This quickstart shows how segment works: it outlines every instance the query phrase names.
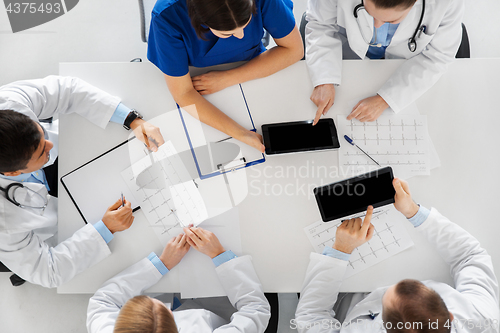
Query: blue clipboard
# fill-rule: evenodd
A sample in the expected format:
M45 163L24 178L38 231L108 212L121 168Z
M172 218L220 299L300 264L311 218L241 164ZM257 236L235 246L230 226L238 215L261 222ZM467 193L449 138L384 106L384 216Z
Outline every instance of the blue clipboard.
M213 177L237 170L238 170L254 165L262 163L266 161L264 154L260 154L262 158L256 159L249 161L243 156L241 163L233 167L225 168L221 167L217 170L207 174L203 174L198 161L188 129L188 128L180 107L177 103L177 108L180 116L189 145L200 179L205 179ZM256 133L256 129L242 88L239 83L239 91L241 92L245 106L246 114L249 118L252 128L248 129Z

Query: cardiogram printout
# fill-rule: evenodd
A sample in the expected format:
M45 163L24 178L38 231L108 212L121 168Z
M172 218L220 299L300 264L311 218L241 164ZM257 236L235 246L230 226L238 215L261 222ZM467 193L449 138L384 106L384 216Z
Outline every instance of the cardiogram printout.
M196 226L208 218L207 210L197 185L191 178L170 140L159 147L157 152L144 151L144 156L120 173L138 202L148 221L163 245L167 244L172 237L182 232L182 227L192 224Z
M405 218L391 205L380 207L375 209L371 222L375 229L373 236L371 240L355 249L351 254L344 278L349 277L401 252L414 245L412 240L404 226ZM322 253L326 245L330 247L334 244L337 227L342 223L340 219L326 223L321 220L303 228L316 253ZM364 213L354 215L355 216L365 215ZM352 218L353 216L344 218Z
M343 137L347 135L362 149L382 166L392 166L395 177L406 178L418 175L430 175L430 141L427 129L427 117L422 115L404 115L382 114L375 122L361 122L355 119L347 120L345 115L338 115L337 120L339 135L342 143L339 152L339 161L340 167L345 169L347 173L353 175L365 172L379 167L356 147L349 144Z

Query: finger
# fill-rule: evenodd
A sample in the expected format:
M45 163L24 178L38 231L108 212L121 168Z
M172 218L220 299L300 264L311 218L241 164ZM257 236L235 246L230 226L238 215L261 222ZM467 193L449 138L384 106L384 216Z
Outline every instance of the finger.
M373 206L368 206L367 212L362 225L361 230L365 233L367 233L369 228L371 225L371 221L373 214Z
M372 240L370 239L373 237L374 231L374 227L371 223L367 233L366 241Z
M132 215L129 220L127 224L127 228L130 228L131 224L132 225L135 218L133 215Z
M186 237L186 240L189 245L196 249L197 249L198 246L197 245L190 237Z
M323 114L324 109L324 105L321 104L318 108L316 112L315 119L314 117L313 124L311 125L315 126L320 119Z
M185 246L187 243L187 236L184 234L180 234L179 237L180 235L179 243L181 246Z
M174 240L175 245L176 244L180 243L181 240L183 235L185 234L180 234L176 236Z
M356 230L360 230L362 225L363 220L360 218L356 218L353 224L353 228Z
M323 114L324 116L333 105L334 104L333 100L330 100L325 108L323 112Z
M198 91L200 95L206 95L210 94L210 91L206 90L200 90Z
M348 115L347 120L351 120L351 119L355 118L355 117L360 111L359 112L358 108L361 103L361 101L357 103L353 108L350 114Z
M187 234L195 241L202 240L201 234L198 228L190 228L189 231L190 231L192 235ZM198 245L198 242L197 243Z
M151 134L145 136L146 142L145 142L148 149L154 151L155 153L158 149L157 141L155 139Z
M201 76L195 76L190 79L193 81L200 81L201 80Z
M108 207L109 212L110 211L118 209L122 204L122 202L121 198L119 199L115 202L115 203Z
M408 184L405 182L407 184L403 185L403 183L399 178L395 178L393 181L393 185L396 192L396 196L404 196L409 195L409 191ZM405 189L406 186L406 191Z

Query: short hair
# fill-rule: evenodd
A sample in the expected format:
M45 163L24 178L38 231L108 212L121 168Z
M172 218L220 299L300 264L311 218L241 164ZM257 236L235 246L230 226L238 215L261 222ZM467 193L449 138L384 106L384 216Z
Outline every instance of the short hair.
M204 39L204 34L209 31L210 28L220 31L230 31L243 26L250 20L252 14L256 13L256 8L254 0L187 0L188 14L191 20L191 23L199 38ZM209 27L207 28L203 27L202 25Z
M407 279L399 282L395 287L396 305L389 308L384 307L382 315L385 328L388 333L416 332L425 333L446 333L450 332L451 324L450 314L443 300L438 293L416 280Z
M372 0L372 1L377 8L387 9L401 7L399 8L405 9L409 8L415 4L416 0Z
M24 114L10 110L0 110L0 173L19 171L26 168L35 151L37 150L42 136L36 122Z
M140 295L128 300L126 304L122 307L115 323L114 332L119 333L178 333L178 330L172 314L167 308L155 302L149 296Z

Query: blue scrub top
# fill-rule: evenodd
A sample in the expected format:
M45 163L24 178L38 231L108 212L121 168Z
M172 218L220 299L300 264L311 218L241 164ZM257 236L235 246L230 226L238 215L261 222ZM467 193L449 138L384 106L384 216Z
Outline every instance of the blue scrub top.
M244 28L244 36L241 40L233 36L226 38L218 38L209 30L205 35L206 40L200 39L192 26L188 13L186 0L158 0L153 10L148 45L148 59L164 73L170 76L183 76L187 74L190 66L201 67L206 67L226 63L250 60L266 50L261 42L264 27L274 39L282 38L288 35L295 27L295 21L292 10L294 4L289 0L254 0L256 5L256 14L253 14L249 24Z

